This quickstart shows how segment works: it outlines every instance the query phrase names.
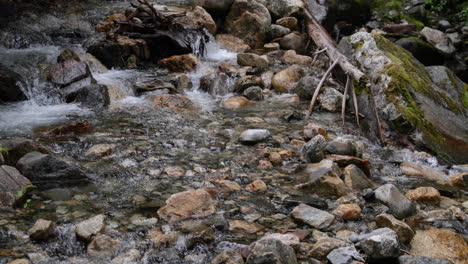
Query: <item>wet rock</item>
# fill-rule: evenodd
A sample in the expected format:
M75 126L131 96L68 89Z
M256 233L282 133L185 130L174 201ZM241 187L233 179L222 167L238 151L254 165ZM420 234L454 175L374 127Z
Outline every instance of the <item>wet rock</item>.
M0 184L1 188L0 197L0 207L12 207L16 205L21 203L24 196L28 190L28 186L32 185L31 181L22 175L20 173L16 168L5 165L0 167ZM18 192L21 191L25 194L18 196Z
M290 64L296 64L301 65L308 66L312 65L313 60L311 57L302 55L298 55L295 50L290 50L286 52L285 53L282 58L285 63Z
M298 220L307 224L314 228L321 229L325 229L333 223L335 219L333 215L329 213L304 204L300 204L292 210L291 215L294 219Z
M447 36L441 31L427 27L424 27L421 32L421 33L427 41L433 45L440 51L445 54L449 55L455 52L456 50L455 48Z
M417 256L405 255L398 257L398 264L454 264L453 262L447 259L441 258L433 258Z
M320 237L313 247L309 253L310 256L317 259L325 259L328 254L334 250L338 248L340 248L350 246L350 244L342 240L328 237Z
M364 252L369 258L375 260L391 258L397 258L401 254L400 250L400 246L397 234L392 230L388 228L382 228L375 230L370 233L358 236L359 243L357 244Z
M45 240L49 238L53 233L54 229L54 225L52 221L45 220L41 219L38 219L28 232L29 237L33 240Z
M239 220L231 220L233 221L229 221L229 230L232 231L237 232L250 234L254 234L263 230L264 228L262 225L245 221Z
M231 193L237 192L241 191L241 186L237 183L232 181L226 180L219 180L215 182L216 184L217 185L224 189L226 189Z
M222 101L222 105L223 107L231 110L235 110L243 108L251 104L252 102L246 98L242 96L237 96L233 97L230 97Z
M244 260L241 254L238 252L231 250L226 250L217 255L212 261L211 264L244 264Z
M260 101L264 99L262 88L258 86L248 87L243 93L243 96L250 100L255 101Z
M229 82L229 78L227 74L223 73L214 73L204 76L200 79L200 89L207 92L212 95L220 95L222 96L232 92L232 88Z
M57 61L58 63L62 63L70 60L75 61L81 62L79 61L81 61L79 57L73 50L69 49L65 49L65 50L61 52L59 56L57 57Z
M53 125L49 127L40 128L35 130L35 133L44 138L55 140L69 140L76 139L80 135L90 132L94 129L93 125L87 121L76 121L61 125ZM40 149L31 151L38 151L46 154L50 153Z
M97 158L107 156L111 154L116 147L116 145L114 144L96 144L98 145L93 145L85 154L85 156L89 157L93 157Z
M398 189L398 188L391 184L385 184L375 190L375 197L376 199L389 207L392 213L396 218L401 219L414 215L416 212L416 208L414 203L410 200L405 197Z
M66 86L84 79L90 76L90 71L86 63L73 60L69 60L62 63L53 66L48 70L47 80L53 83L62 87L66 87Z
M267 190L267 186L263 181L258 179L258 180L253 181L253 182L246 186L246 189L250 192L265 192Z
M468 245L467 241L462 236L451 230L445 229L430 228L429 230L418 230L411 242L411 254L415 256L421 256L433 258L445 258L450 260L456 264L460 264L465 263L466 259L467 259Z
M302 54L304 53L306 42L303 36L296 32L293 32L283 37L280 43L281 48L285 50L295 50L297 53Z
M322 92L319 98L320 106L320 107L325 110L331 112L336 112L340 111L343 98L343 96L340 92L335 89L330 87L326 87L323 93Z
M381 214L376 217L376 222L377 226L381 228L386 227L391 229L397 233L399 240L403 242L404 243L409 243L412 239L413 238L415 233L409 225L408 225L404 222L397 219L391 215L387 214Z
M173 72L194 72L200 63L200 62L197 57L196 57L192 54L185 54L183 55L176 55L163 60L161 62L164 67Z
M18 162L17 165L18 170L34 184L38 186L41 189L51 188L61 186L81 185L87 183L87 179L84 173L77 167L48 155L37 152L31 152L22 157Z
M91 54L95 57L104 65L108 68L121 67L126 67L126 60L133 52L130 50L128 50L117 43L109 40L105 40L92 45L88 48L87 52ZM119 53L119 56L115 55Z
M369 76L380 77L386 75L385 81L381 77L374 87L374 93L383 95L376 102L375 108L379 109L380 124L384 124L403 135L409 135L411 140L417 144L427 148L455 163L463 163L467 161L468 142L464 136L467 132L465 124L467 123L463 102L459 99L462 93L456 89L450 92L459 94L455 97L440 87L432 80L428 72L421 63L416 60L409 52L392 43L384 37L376 33L372 34L360 32L342 40L339 46L351 54L360 64L360 68ZM368 117L363 122L370 130L377 131L377 121L372 116L373 108L370 103L371 98L367 95L361 93L358 97L361 112ZM442 123L440 116L446 117Z
M297 83L302 77L304 73L302 68L297 65L293 65L288 68L277 73L273 76L272 82L272 86L274 90L278 93L288 93L292 92L295 87L296 87Z
M356 157L352 156L340 155L327 155L327 157L326 158L336 163L341 168L343 168L347 166L352 164L357 166L360 169L366 174L366 176L370 177L371 173L370 172L369 164L369 160L363 159Z
M97 32L101 32L106 33L111 31L116 24L115 25L114 21L122 22L126 22L127 21L127 17L122 13L116 13L107 17L103 20L98 23L95 28Z
M358 252L354 246L348 246L350 247L345 247L337 248L332 251L327 255L327 259L330 263L331 264L348 264L352 263L356 261L365 262L363 258L359 252Z
M216 207L215 209L216 202L213 200L208 192L202 189L197 189L199 190L187 191L178 193L171 195L167 201L166 200L166 205L158 210L158 215L165 220L172 223L192 218L203 218L211 215L216 212Z
M81 222L77 225L75 230L77 237L87 241L91 240L92 236L96 235L104 230L105 226L105 221L106 217L105 216L101 214L102 215L97 215L93 217Z
M93 85L88 85L80 88L68 94L68 90L63 93L65 98L68 103L79 103L81 106L93 109L101 109L109 105L110 99L107 87L108 86L96 84L91 84Z
M302 147L300 151L301 155L301 158L305 161L309 163L314 162L320 162L321 160L325 158L325 156L324 149L326 145L326 141L325 138L321 135L316 135L304 145Z
M302 100L311 100L315 91L315 89L318 85L320 81L321 80L316 77L312 76L306 76L299 81L294 89L294 93Z
M240 138L241 143L246 144L254 144L266 141L270 138L270 133L268 130L264 129L248 129L241 133Z
M277 20L276 23L277 24L290 29L291 30L296 30L298 26L298 22L297 18L293 17L284 17Z
M153 104L154 108L159 110L168 108L177 111L192 111L196 108L195 107L193 103L187 96L179 94L167 94L163 95L155 96L153 98Z
M309 140L313 138L318 135L322 135L325 139L327 141L329 140L328 137L327 131L323 128L317 124L313 123L309 123L304 127L303 131L303 135L304 139Z
M264 56L260 56L256 54L252 53L239 53L237 56L237 63L241 66L250 66L254 67L265 68L267 67L269 63L268 59Z
M21 88L23 86L25 86L25 81L21 75L7 68L0 64L0 101L9 102L13 102L26 100L27 98L26 96Z
M284 27L280 25L271 24L271 30L270 35L271 33L271 38L274 39L280 38L290 33L292 31L288 28Z
M262 78L258 76L252 75L248 75L240 78L236 82L234 90L237 93L242 93L248 88L257 86L263 88L264 86L264 84Z
M134 263L138 261L141 257L141 254L139 250L137 249L131 249L124 253L119 255L113 259L112 260L112 264L123 264Z
M401 168L403 174L407 176L414 176L423 177L429 180L437 181L439 182L443 182L446 177L444 172L430 167L428 166L424 166L419 164L404 162L400 164L400 170Z
M121 244L121 242L106 235L99 234L101 235L96 236L90 243L87 248L87 252L89 256L96 257L109 257L113 256L116 251L117 251Z
M440 203L441 197L441 196L438 190L432 187L420 187L409 191L404 195L409 199L420 203L424 203L437 205Z
M229 33L241 39L252 48L259 48L263 46L270 30L271 20L271 16L266 7L256 1L240 0L235 0L225 20L225 30Z
M194 2L199 5L200 5L207 10L216 14L222 14L226 12L230 7L234 1L235 0L199 0Z
M246 264L263 264L267 263L272 264L297 264L296 255L293 248L281 242L281 240L269 238L270 239L261 239L257 241L250 245L249 249L250 253L247 258Z
M373 188L374 184L356 165L352 164L345 167L343 174L344 182L347 187L358 190L361 190L369 188Z
M239 38L229 34L220 34L216 35L216 42L223 48L229 51L234 52L241 53L246 52L250 50L250 46L246 44L243 40Z
M457 173L459 174L455 174L449 177L446 181L447 184L455 187L464 188L467 186L468 186L468 173Z
M331 161L326 159L321 161L320 163L309 164L306 169L305 173L308 177L308 182L297 186L298 188L321 195L328 196L342 196L347 194L351 190L345 186L344 182L340 179L341 171L337 164Z
M340 204L333 212L333 214L337 215L337 216L342 218L343 220L347 220L351 221L358 220L361 216L361 209L359 205L355 204Z

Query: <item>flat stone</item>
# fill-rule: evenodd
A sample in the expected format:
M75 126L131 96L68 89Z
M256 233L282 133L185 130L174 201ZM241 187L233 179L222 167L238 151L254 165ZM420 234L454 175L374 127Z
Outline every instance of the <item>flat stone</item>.
M300 204L292 210L291 215L293 218L305 223L309 225L314 228L320 229L324 229L329 227L335 221L335 217L331 214L325 211L320 210L310 206L304 204Z
M251 223L246 221L238 220L231 220L233 221L229 221L229 230L232 231L237 232L250 234L254 234L263 230L265 228L261 225L256 223Z
M210 195L207 191L202 189L187 191L174 194L170 196L166 202L166 206L163 207L158 210L158 215L165 220L172 223L192 218L203 218L211 215L216 212L216 207L215 209L216 202L212 199Z

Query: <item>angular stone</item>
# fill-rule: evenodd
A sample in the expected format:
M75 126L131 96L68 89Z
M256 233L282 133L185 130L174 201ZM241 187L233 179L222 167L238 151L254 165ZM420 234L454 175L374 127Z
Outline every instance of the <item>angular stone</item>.
M249 249L250 253L247 258L246 263L247 264L297 264L297 260L296 255L293 248L285 244L280 240L271 238L269 239L261 239L257 241L250 245Z
M258 179L254 181L245 187L250 192L265 192L267 189L267 185L261 180Z
M309 163L314 163L322 161L325 157L325 155L324 150L326 145L326 141L324 137L321 135L316 135L308 142L302 146L301 151L300 149L301 158L305 161Z
M366 175L357 166L353 164L346 166L343 173L344 182L347 187L358 190L364 190L362 189L372 188L374 185L372 181L368 179Z
M32 185L31 181L22 175L21 175L19 171L13 167L4 165L0 167L0 206L11 207L21 202L21 199L24 198L24 194L28 191L28 186ZM23 196L22 194L20 198L18 195L18 191L23 191Z
M297 83L302 77L304 73L302 68L297 65L293 65L288 68L277 73L273 76L272 82L272 86L274 90L278 93L288 93L292 92L295 87L296 87Z
M113 256L116 251L117 251L121 244L121 242L106 235L99 234L101 235L96 236L89 244L87 248L87 252L89 256L96 257L109 257Z
M358 245L370 259L376 260L390 258L394 258L398 257L401 253L400 246L397 234L392 230L388 228L382 228L375 230L370 233L359 236L359 243Z
M161 62L167 69L173 72L190 72L195 71L200 62L197 57L196 57L192 54L186 54L182 55L176 55L163 60Z
M237 232L250 234L254 234L263 230L264 228L262 225L245 221L239 220L231 220L233 221L229 221L229 230L232 231Z
M327 237L323 237L318 239L318 240L315 244L312 249L309 253L310 256L317 259L325 259L329 253L338 248L340 248L350 246L350 244L342 240L334 238Z
M409 243L412 239L414 237L415 233L411 227L404 222L397 219L391 215L389 214L381 214L376 217L376 222L377 226L382 228L385 227L389 228L393 230L398 234L399 240L403 242L404 243Z
M92 237L92 236L96 235L104 230L105 226L105 219L106 219L105 215L100 214L102 215L97 215L87 220L83 221L78 224L77 223L76 229L75 231L77 236L82 239L85 240L89 241Z
M229 34L220 34L216 35L216 42L223 48L229 51L234 52L241 53L246 52L250 50L250 46L246 44L243 40L239 38Z
M348 220L352 221L357 220L361 217L361 211L362 211L359 205L355 204L340 204L332 213L340 217L344 220Z
M455 52L457 50L456 49L453 45L448 37L441 31L427 27L424 27L421 33L427 41L436 47L437 49L445 54L449 55Z
M414 215L416 212L416 208L414 203L410 200L405 197L393 184L387 184L380 187L375 190L375 195L376 199L389 207L392 213L396 218L401 219Z
M267 58L263 56L260 56L256 54L252 53L239 53L237 56L237 63L241 66L250 66L254 67L265 68L268 66L269 62Z
M298 188L303 189L309 192L316 194L327 196L337 196L339 197L345 195L351 191L344 183L340 178L341 171L337 164L329 160L323 160L319 163L309 164L307 167L305 172L308 176L308 182L303 184L297 185Z
M158 210L158 215L165 220L172 223L192 218L203 218L211 215L216 212L216 202L213 200L208 192L202 189L187 191L174 194L170 196L166 202L166 206L163 207Z
M327 255L327 259L330 263L331 264L348 264L353 263L356 261L365 262L363 258L359 252L358 252L354 246L349 246L351 247L345 247L337 248L332 251Z
M291 213L291 216L296 219L309 225L314 228L320 229L324 229L330 226L335 221L335 217L329 213L315 208L304 204L299 204L301 205L296 206Z
M424 203L437 205L439 204L441 200L441 196L438 190L432 187L420 187L413 190L409 190L405 195L408 199L416 201L420 203Z
M54 230L54 225L52 221L45 220L41 219L38 219L28 232L29 237L33 240L45 240L51 236Z

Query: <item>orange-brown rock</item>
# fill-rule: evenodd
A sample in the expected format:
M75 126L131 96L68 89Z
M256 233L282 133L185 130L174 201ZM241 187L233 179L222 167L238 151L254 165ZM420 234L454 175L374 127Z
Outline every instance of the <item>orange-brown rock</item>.
M186 54L182 55L178 55L170 57L161 61L162 65L169 70L173 72L191 72L195 71L197 67L200 63L197 57L196 57L192 54Z
M345 220L351 220L351 221L359 219L361 215L361 211L362 211L359 205L355 204L340 204L332 213L340 217Z
M420 187L409 191L404 195L409 199L422 203L439 205L441 198L441 196L438 190L432 187Z
M158 110L167 108L178 111L190 111L195 109L195 107L193 103L187 96L178 94L166 94L164 95L154 96L153 99L153 104L154 108L158 109Z

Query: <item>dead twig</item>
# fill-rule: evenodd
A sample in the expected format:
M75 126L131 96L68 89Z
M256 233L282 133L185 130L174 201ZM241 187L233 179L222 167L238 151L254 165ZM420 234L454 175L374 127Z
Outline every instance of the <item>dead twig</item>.
M331 72L336 66L339 62L338 61L334 61L333 63L325 73L322 78L314 92L306 117L306 119L308 119L312 113L316 101L321 88L324 84Z

